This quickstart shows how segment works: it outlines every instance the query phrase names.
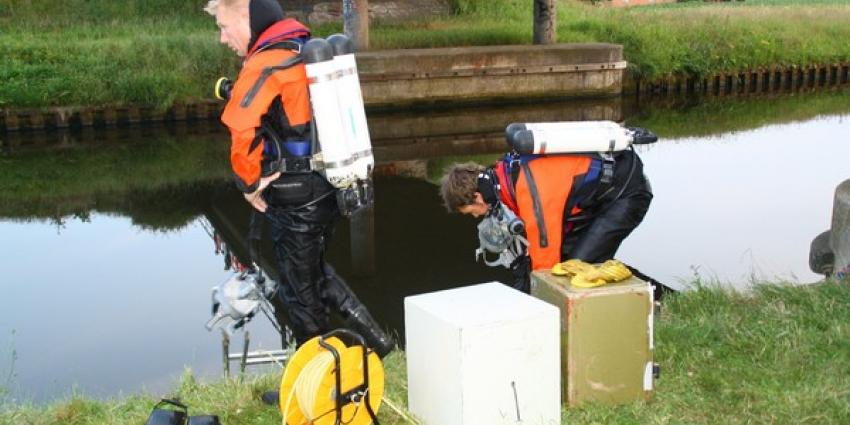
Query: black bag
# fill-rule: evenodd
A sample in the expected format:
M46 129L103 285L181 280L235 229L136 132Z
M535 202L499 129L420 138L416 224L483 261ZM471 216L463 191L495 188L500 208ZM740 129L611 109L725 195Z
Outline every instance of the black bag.
M195 416L189 417L188 425L221 425L218 416L212 415L203 415L201 416Z
M221 425L218 417L214 415L204 415L188 417L188 422L187 424L188 407L177 400L169 399L162 399L154 408L149 417L145 425Z
M149 417L145 425L185 425L188 414L188 410L187 406L175 400L167 399L162 399L154 408ZM168 406L171 408L164 408Z

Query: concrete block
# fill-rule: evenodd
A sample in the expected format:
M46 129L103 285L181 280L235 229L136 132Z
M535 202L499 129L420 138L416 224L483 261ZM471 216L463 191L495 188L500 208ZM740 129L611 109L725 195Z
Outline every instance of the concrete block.
M557 308L499 283L494 282L405 298L405 319L409 409L427 425L560 424L560 387L559 318Z

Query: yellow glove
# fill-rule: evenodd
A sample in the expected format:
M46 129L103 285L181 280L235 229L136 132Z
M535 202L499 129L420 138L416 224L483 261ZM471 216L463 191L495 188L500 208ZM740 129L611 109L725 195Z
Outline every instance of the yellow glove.
M579 273L588 272L594 269L594 266L583 261L575 259L572 259L565 262L556 264L552 269L552 274L558 276L574 276Z
M607 282L611 283L624 281L632 276L631 272L621 261L611 259L607 261L598 267L598 272Z
M595 279L589 278L583 274L579 274L571 279L571 285L575 287L584 288L592 288L604 285L604 284L609 283L603 278L597 278Z
M561 263L555 265L552 270L553 275L571 277L571 285L576 287L585 288L591 288L601 286L607 283L613 283L625 280L632 276L631 272L622 262L615 260L609 260L599 266L594 266L583 261L574 259Z

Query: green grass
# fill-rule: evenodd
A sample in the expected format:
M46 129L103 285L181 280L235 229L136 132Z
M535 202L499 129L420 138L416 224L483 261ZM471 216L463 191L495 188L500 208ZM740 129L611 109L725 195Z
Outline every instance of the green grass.
M218 415L223 425L265 425L281 423L280 414L275 408L264 405L260 402L260 394L279 385L280 374L272 374L261 376L248 376L242 380L236 378L209 383L198 382L188 369L169 397L176 397L189 406L189 415L212 414ZM123 399L99 401L88 399L80 394L67 400L48 406L0 406L0 425L142 425L159 398L146 395L138 395ZM391 404L402 407L406 406L406 372L403 352L394 352L388 356L385 362L386 383L387 387L384 397L389 399ZM379 410L378 415L380 423L389 425L406 423L404 409L400 415L385 403Z
M846 283L826 282L804 287L781 284L759 284L748 294L697 283L690 291L669 296L656 323L656 360L661 364L662 374L652 400L613 407L592 404L563 412L562 424L844 424L850 422L850 286ZM248 379L242 383L234 380L200 384L188 372L171 395L181 397L197 413L214 413L220 415L223 423L237 425L265 425L280 422L278 413L256 401L260 393L277 385L277 374ZM8 406L0 416L0 424L77 425L142 423L156 399L149 396L135 396L120 400L94 401L78 396L49 406ZM406 369L403 353L395 352L386 361L387 397L402 410L406 407ZM380 423L397 424L410 422L384 404L379 413Z
M210 86L219 75L234 75L239 63L229 50L219 45L213 20L200 10L205 0L132 0L119 2L102 0L0 0L0 81L0 107L34 107L80 105L152 105L163 109L175 102L210 98ZM768 65L824 63L850 60L850 25L850 2L834 0L754 0L717 3L692 2L622 9L598 7L574 0L558 1L558 42L609 42L623 44L632 74L652 80L670 74L704 75L712 72ZM525 0L452 0L454 14L427 20L402 23L375 22L371 31L372 48L382 49L531 43L533 2ZM339 24L313 28L320 37L340 30Z

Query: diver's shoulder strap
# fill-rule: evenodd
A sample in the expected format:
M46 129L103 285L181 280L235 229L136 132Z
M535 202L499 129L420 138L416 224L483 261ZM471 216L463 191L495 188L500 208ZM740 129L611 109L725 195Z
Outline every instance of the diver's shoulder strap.
M297 41L291 40L282 40L270 44L259 49L255 53L266 50L288 50L292 51L297 54L300 54L303 44Z
M479 174L478 179L478 192L481 193L483 200L491 207L497 207L499 203L498 195L499 187L499 180L494 169L488 168Z
M240 107L244 108L248 108L251 104L261 88L273 73L291 68L303 62L303 57L299 54L295 54L277 65L264 68L260 75L249 90L245 95L240 103Z

